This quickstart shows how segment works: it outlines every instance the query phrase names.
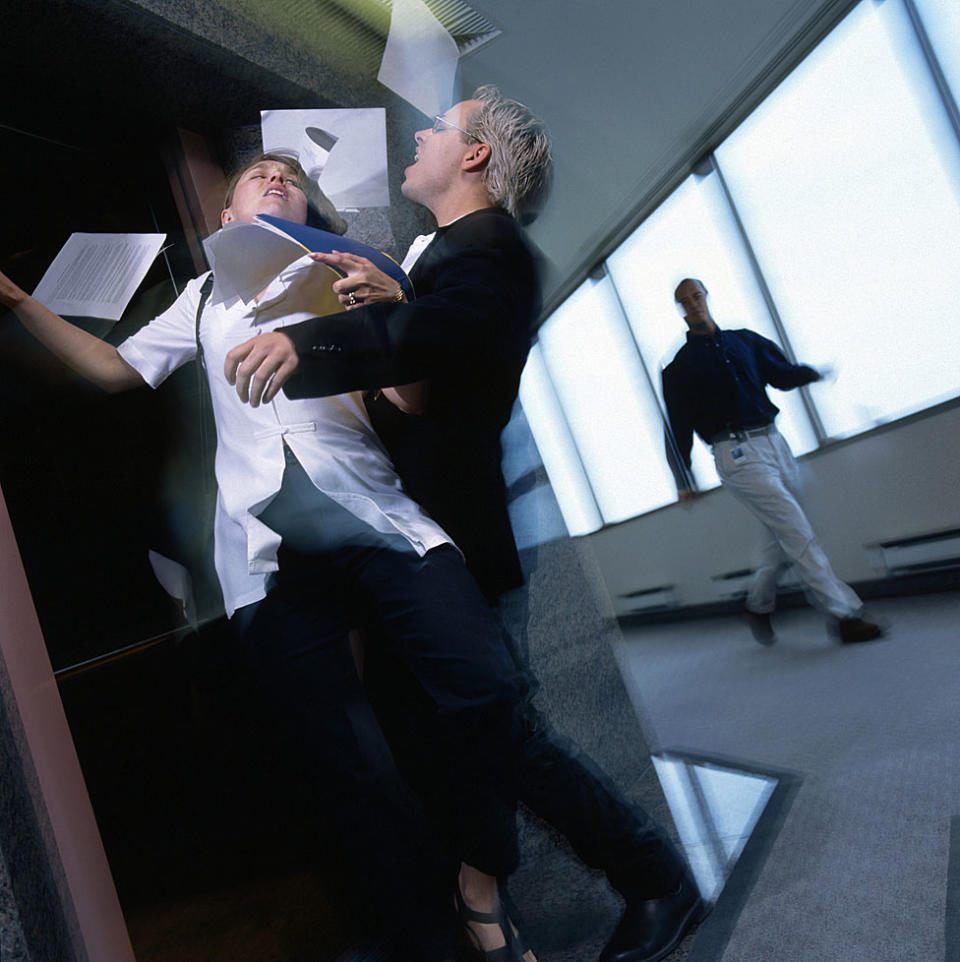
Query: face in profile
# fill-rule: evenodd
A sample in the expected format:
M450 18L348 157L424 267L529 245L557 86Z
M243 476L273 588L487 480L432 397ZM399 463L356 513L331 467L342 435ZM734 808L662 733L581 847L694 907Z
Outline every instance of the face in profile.
M446 187L456 179L465 150L469 147L462 132L474 111L482 106L479 101L463 101L450 108L429 128L417 131L415 135L416 147L413 164L405 169L401 191L408 199L428 205L431 198L441 195Z

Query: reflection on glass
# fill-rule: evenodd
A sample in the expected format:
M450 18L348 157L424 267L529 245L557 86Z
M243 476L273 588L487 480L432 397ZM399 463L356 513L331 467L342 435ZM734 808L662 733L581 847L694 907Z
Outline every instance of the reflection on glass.
M538 344L534 344L528 356L521 380L519 395L523 410L535 440L552 488L570 535L574 536L588 533L602 526L602 519L574 443L567 426L560 403L548 373Z
M960 302L960 209L958 203L960 152L901 3L861 3L716 153L798 358L815 366L834 366L839 380L810 388L828 435L846 436L954 396L960 387L960 326L944 322Z
M715 902L778 784L775 778L722 767L712 763L696 763L671 754L653 755L652 760L682 843L685 855L703 898Z
M664 455L663 430L658 408L608 276L598 281L588 280L552 315L540 331L541 351L605 524L617 522L672 502L677 495ZM531 425L540 445L536 426Z

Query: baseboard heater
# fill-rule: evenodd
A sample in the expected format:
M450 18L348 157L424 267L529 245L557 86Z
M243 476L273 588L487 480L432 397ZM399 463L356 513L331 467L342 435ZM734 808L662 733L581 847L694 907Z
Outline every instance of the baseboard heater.
M666 585L637 590L621 594L619 597L626 599L633 604L622 614L633 614L646 612L661 611L676 608L679 604L674 585Z
M747 594L755 572L753 568L743 568L711 576L711 580L718 598L728 600L742 599ZM801 582L791 566L783 571L778 582L778 593L793 591L801 586Z
M892 540L865 544L873 566L882 576L896 576L960 568L960 528L953 528Z

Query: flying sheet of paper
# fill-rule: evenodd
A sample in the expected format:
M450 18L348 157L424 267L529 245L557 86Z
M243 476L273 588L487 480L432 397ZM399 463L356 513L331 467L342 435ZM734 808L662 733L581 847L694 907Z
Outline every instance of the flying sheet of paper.
M34 297L55 313L63 315L96 317L116 321L120 319L126 307L160 250L166 234L73 233L45 273L33 293Z
M282 270L305 254L303 247L290 238L263 229L255 224L233 221L204 240L204 248L214 273L213 303L223 303L230 308L238 300L249 304Z
M384 107L348 109L298 109L261 111L261 128L264 151L294 152L308 173L312 171L321 188L337 209L389 206L385 113Z
M180 603L184 616L188 624L195 629L197 625L197 614L194 596L192 578L189 572L185 567L153 550L148 550L148 559L159 582L166 592L173 598Z
M451 105L459 53L456 43L422 0L393 0L390 29L377 80L430 117L442 113Z
M239 299L247 305L278 275L296 262L303 259L307 251L342 251L365 257L398 282L409 300L415 297L413 286L400 266L387 254L360 242L321 230L261 214L254 222L232 221L204 241L204 248L214 273L213 303L224 303L229 307ZM343 308L332 288L329 292L316 291L318 313L339 313ZM341 274L331 268L324 268L330 274L326 281L330 286ZM315 275L322 268L314 266Z

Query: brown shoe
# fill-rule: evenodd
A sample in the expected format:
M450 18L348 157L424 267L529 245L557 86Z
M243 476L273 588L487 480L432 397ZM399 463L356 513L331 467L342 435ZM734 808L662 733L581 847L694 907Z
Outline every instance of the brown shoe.
M764 646L769 646L775 644L776 636L772 624L770 613L760 613L752 611L744 605L742 609L742 614L750 629L755 641Z
M877 639L883 635L883 629L878 625L868 621L858 616L850 616L838 620L836 628L838 637L842 643L858 643Z

